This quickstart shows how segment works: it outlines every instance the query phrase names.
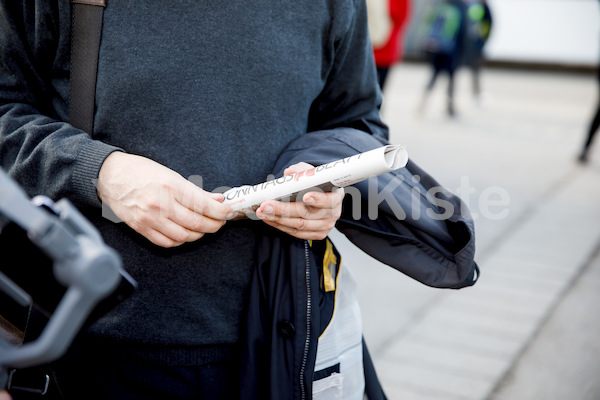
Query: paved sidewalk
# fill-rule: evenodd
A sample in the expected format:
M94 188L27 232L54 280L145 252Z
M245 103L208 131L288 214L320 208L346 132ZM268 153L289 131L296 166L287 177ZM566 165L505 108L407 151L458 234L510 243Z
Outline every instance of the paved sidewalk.
M391 71L382 113L392 132L392 142L406 144L411 157L449 189L460 193L475 215L478 248L476 259L482 271L481 280L473 287L457 291L428 288L363 255L340 235L334 236L342 251L342 257L358 279L365 334L381 379L389 399L497 400L544 399L600 399L600 388L595 377L600 375L600 314L595 310L600 299L598 284L600 232L600 139L590 155L590 164L582 167L575 160L597 100L597 83L593 75L487 69L482 76L486 102L476 106L470 94L470 76L466 70L459 73L456 91L458 116L452 119L445 115L445 80L439 81L421 116L415 112L430 72L424 64L404 63ZM560 387L563 391L542 389Z
M541 325L540 329L530 342L504 379L498 384L494 393L490 396L490 400L548 399L561 399L596 400L600 398L600 332L600 319L596 310L599 298L598 289L600 285L600 250L576 279L556 308Z

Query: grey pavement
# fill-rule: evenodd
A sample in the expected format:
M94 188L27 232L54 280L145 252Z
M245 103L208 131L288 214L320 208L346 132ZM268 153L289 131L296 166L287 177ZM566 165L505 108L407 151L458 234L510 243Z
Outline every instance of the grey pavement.
M477 400L600 399L600 269L600 137L590 155L590 162L583 167L575 161L597 102L597 82L593 74L486 69L482 77L483 102L473 101L469 71L460 71L457 78L457 118L449 118L445 112L446 79L440 79L420 115L417 111L429 73L427 65L403 62L390 72L389 83L385 90L382 114L391 129L391 142L405 144L411 157L447 188L459 194L468 204L475 218L477 245L476 259L482 271L477 285L457 291L429 288L364 255L338 233L333 236L344 261L358 280L364 332L386 393L390 399L426 400Z

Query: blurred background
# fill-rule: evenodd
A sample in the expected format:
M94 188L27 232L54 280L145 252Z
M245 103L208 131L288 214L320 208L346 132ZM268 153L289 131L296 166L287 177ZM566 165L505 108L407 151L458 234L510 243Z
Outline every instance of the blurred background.
M598 0L487 0L493 15L493 31L485 48L486 58L490 63L512 63L536 65L543 68L549 64L562 66L595 68L598 64L600 53L600 38L599 29L600 9ZM409 19L405 32L405 58L420 59L422 55L421 38L419 34L427 10L441 1L437 0L412 0Z
M468 203L475 221L477 245L476 259L481 269L481 277L476 286L456 291L429 288L365 256L336 231L332 238L341 249L343 260L357 278L366 339L389 399L511 399L600 399L600 241L600 139L583 151L599 106L600 4L597 0L488 0L492 21L483 49L484 61L479 72L479 91L475 91L473 69L463 62L455 69L452 109L448 108L448 74L443 71L428 92L434 66L424 49L428 17L438 1L413 0L402 6L386 6L406 14L399 35L400 58L389 63L383 89L382 117L391 129L391 142L406 145L411 158L444 186L458 194Z

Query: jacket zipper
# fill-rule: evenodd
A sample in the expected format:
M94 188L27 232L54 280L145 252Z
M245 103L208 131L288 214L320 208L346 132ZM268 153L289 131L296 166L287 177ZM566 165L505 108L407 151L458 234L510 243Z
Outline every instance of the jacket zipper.
M310 281L310 270L309 247L309 243L305 239L304 243L305 251L305 280L307 293L306 314L306 322L307 332L305 340L304 349L300 372L300 377L301 399L306 400L306 388L304 384L305 373L311 338L311 327L312 297Z

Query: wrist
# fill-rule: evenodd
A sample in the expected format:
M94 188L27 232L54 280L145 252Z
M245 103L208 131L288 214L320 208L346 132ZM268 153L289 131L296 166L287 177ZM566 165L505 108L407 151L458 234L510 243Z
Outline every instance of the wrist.
M105 183L109 181L110 177L117 171L120 169L119 165L123 162L123 158L128 154L122 151L116 150L109 154L104 160L102 164L98 173L97 184L97 191L98 197L102 202L103 198L103 195L106 189Z

